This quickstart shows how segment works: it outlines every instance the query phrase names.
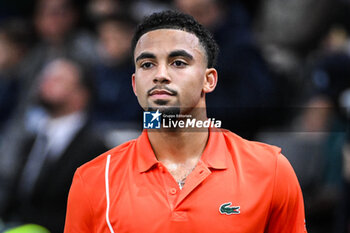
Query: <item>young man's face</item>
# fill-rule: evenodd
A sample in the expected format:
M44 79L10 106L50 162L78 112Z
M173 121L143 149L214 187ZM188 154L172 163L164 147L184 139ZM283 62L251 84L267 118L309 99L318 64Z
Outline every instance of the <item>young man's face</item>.
M207 69L207 60L204 49L195 35L181 30L171 29L159 29L144 34L139 40L134 51L135 67L135 72L132 77L134 91L141 106L146 110L152 110L159 109L164 112L170 109L176 108L181 109L181 113L188 113L194 108L205 108L205 97L204 93L210 92L215 88L216 80L216 71L213 69Z

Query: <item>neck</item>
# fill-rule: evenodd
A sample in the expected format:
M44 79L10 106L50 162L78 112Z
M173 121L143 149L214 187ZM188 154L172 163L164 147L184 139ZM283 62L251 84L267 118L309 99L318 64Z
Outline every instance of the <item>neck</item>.
M71 109L65 109L61 108L63 109L51 110L49 113L50 117L54 119L62 117L73 114L74 113L79 111L74 111Z
M190 161L198 161L207 143L209 135L208 129L162 129L152 130L148 131L148 137L153 149L156 156L159 161L166 163L184 164ZM206 113L202 113L200 114L195 114L197 120L206 120Z
M73 98L69 105L63 104L65 105L58 106L55 108L49 109L49 115L53 118L57 118L68 115L78 112L82 112L86 110L87 106L86 102L80 101L74 101L74 99Z
M149 139L155 154L158 160L162 162L168 162L180 164L185 163L189 160L199 159L207 143L209 135L207 130L203 132L152 132L148 134Z

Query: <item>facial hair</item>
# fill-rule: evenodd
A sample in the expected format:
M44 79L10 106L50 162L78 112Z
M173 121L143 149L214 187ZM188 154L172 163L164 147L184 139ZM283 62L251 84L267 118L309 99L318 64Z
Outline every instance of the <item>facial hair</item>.
M39 95L37 101L37 103L47 111L50 115L54 115L61 110L64 104L59 102L55 102L49 101L43 97Z
M167 115L172 115L176 116L180 114L180 107L176 106L177 107L149 107L148 106L147 111L155 111L159 110L160 113Z
M177 101L176 106L172 106L168 107L166 105L168 102L168 100L163 100L159 99L161 100L156 100L155 103L156 104L161 107L153 107L148 104L148 106L146 109L146 111L155 111L159 110L159 112L160 112L167 115L176 115L180 114L181 109L180 108L180 103L178 102ZM152 91L156 89L161 89L166 90L171 93L171 95L175 96L178 95L178 92L166 86L162 85L157 85L147 91L147 96L149 96Z

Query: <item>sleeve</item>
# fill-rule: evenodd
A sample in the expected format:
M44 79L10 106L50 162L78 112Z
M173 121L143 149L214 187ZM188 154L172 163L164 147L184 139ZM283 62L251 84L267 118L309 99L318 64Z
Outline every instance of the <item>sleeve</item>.
M272 199L270 214L267 227L265 232L270 233L307 233L305 222L304 204L301 189L299 183L292 167L286 158L281 154L277 155L276 167L274 189Z
M86 233L93 232L93 228L92 224L93 220L93 214L92 207L88 198L88 195L85 188L83 180L78 169L74 176L72 184L69 193L67 207L66 220L65 224L64 233Z

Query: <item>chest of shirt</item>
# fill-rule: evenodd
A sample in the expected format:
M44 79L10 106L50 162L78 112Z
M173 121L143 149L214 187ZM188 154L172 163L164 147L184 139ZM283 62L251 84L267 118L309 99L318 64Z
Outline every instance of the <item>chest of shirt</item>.
M268 217L272 193L273 180L270 176L262 177L257 173L240 172L232 168L224 169L210 169L200 162L186 180L185 185L181 191L173 177L161 164L149 171L142 173L135 172L131 169L124 171L125 175L117 175L124 178L117 180L110 179L110 202L109 219L115 232L177 232L200 232L233 233L264 232L265 224ZM101 229L105 227L105 223L101 219Z

